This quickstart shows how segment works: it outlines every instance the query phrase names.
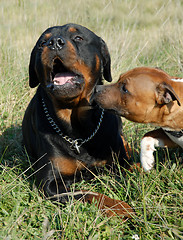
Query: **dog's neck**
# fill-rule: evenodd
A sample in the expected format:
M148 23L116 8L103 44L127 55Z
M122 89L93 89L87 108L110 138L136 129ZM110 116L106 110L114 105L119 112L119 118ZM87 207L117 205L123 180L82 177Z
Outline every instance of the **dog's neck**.
M58 118L63 120L69 124L71 124L71 121L78 121L82 123L86 117L88 120L89 116L88 112L92 109L88 102L83 99L79 104L73 107L71 105L71 108L66 106L63 105L65 104L53 100L51 101L54 101L55 111L56 114ZM74 119L76 120L73 120Z
M183 108L181 107L175 102L175 103L165 105L160 108L159 109L158 107L156 112L155 109L149 118L152 121L148 121L148 118L147 116L147 121L144 121L144 123L154 123L159 126L164 127L168 127L175 130L179 131L179 130L183 129ZM158 120L159 118L159 122Z
M169 103L161 106L161 105L152 107L152 109L148 109L145 117L143 123L149 123L154 124L158 126L164 127L168 127L175 130L179 131L179 130L183 129L183 99L182 95L183 89L183 82L177 82L174 80L172 81L168 81L167 83L172 86L172 87L180 99L181 106L178 104L176 100Z
M58 118L62 120L63 120L70 125L71 117L72 113L72 109L60 109L56 107L55 108L55 112Z
M42 98L44 99L45 97L45 104L51 105L50 106L50 111L49 113L53 119L55 114L57 118L61 120L62 124L60 125L62 125L60 130L66 135L72 136L73 132L82 138L87 138L95 132L96 128L101 125L101 123L103 116L103 111L90 105L89 101L88 100L84 98L76 105L65 105L64 102L58 100L51 97L44 93L44 89L43 91Z
M171 114L167 115L166 116L166 112L163 116L163 120L164 126L168 126L172 128L173 129L178 131L183 129L183 107L177 106L176 102L175 104L174 102L175 107L174 105L171 110Z

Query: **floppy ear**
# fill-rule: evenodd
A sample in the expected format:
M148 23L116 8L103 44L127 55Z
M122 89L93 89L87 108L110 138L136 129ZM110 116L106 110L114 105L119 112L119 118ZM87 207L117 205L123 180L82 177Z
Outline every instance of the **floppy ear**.
M35 58L36 52L35 47L32 51L30 59L29 68L29 86L32 88L36 87L39 83L39 81L37 77L37 75L35 69Z
M101 40L101 50L103 61L103 75L106 81L110 82L112 81L111 70L111 60L107 45L106 44L102 38Z
M179 106L182 104L180 104L180 100L179 98L172 87L169 85L165 83L161 83L157 86L156 91L156 100L158 104L167 104L171 102L172 101L176 100Z

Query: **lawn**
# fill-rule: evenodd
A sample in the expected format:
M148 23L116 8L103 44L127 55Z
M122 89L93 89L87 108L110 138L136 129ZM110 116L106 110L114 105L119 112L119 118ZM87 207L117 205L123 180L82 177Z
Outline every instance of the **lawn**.
M23 150L21 142L21 124L25 109L35 91L28 86L28 68L31 50L41 33L50 26L61 25L71 22L86 26L104 39L108 46L111 54L113 81L117 81L119 74L138 66L144 66L159 67L166 71L173 76L183 77L183 20L182 16L183 4L181 0L171 0L167 1L159 0L148 1L142 0L92 0L61 0L33 0L29 1L23 0L0 0L0 124L0 239L45 239L87 239L91 240L100 239L156 239L183 239L183 184L182 153L180 149L172 150L159 150L155 153L156 157L156 167L148 174L136 171L132 173L126 170L118 176L107 171L103 174L89 182L81 182L75 187L89 190L92 189L104 193L110 197L128 202L134 209L136 214L133 219L123 222L118 217L109 219L104 215L93 205L83 204L72 200L65 206L56 206L51 202L43 198L34 185L33 178L34 174L30 166L29 158ZM139 161L140 140L144 133L153 128L152 126L133 123L123 119L125 135L134 150L134 160Z

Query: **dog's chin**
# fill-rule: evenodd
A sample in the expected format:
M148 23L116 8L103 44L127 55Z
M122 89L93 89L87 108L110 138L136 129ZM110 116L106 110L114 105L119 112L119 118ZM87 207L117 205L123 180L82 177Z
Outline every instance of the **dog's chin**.
M85 82L83 78L81 77L75 77L70 79L63 84L58 84L60 83L56 82L53 81L46 86L46 88L47 92L48 92L57 99L59 100L64 99L73 99L79 96L82 92L85 86Z
M120 117L124 117L128 119L129 115L129 112L123 109L112 108L108 109L104 108L105 110L110 112L114 114L115 115L119 116Z
M110 106L105 104L104 102L96 101L96 100L95 98L92 102L92 105L97 106L101 108L106 109L104 110L113 114L121 117L125 117L128 116L129 112L128 114L128 111L125 110L114 106Z
M105 110L106 111L118 116L121 116L119 117L123 116L123 114L117 110L112 108L104 108ZM101 106L100 106L101 108L103 107Z

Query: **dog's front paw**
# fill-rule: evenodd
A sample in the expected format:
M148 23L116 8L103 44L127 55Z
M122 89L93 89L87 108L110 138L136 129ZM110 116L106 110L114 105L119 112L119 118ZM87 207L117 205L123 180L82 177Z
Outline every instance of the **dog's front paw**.
M155 150L155 146L154 148L155 142L154 144L155 139L151 137L144 137L141 142L141 149L140 158L143 169L147 172L151 170L153 168L155 160L154 159L153 153Z

